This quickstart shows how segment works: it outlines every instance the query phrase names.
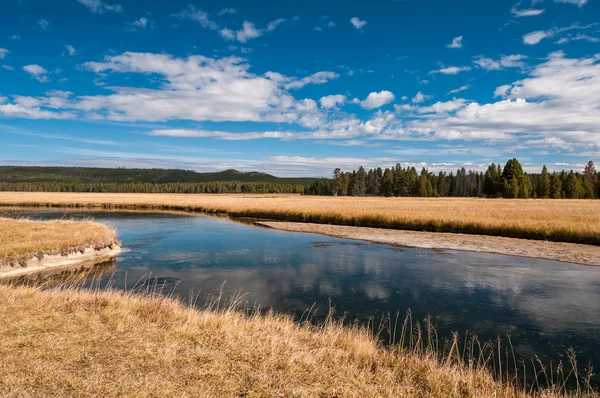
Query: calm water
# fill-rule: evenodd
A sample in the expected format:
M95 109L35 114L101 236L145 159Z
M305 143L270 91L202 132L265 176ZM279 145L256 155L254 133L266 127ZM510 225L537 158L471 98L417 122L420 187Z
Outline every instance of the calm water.
M15 215L25 215L34 219L92 217L117 229L126 252L119 256L116 266L103 275L104 282L111 277L115 286L131 288L149 277L165 278L175 293L185 298L199 291L199 304L209 295L217 295L222 284L226 295L241 292L249 306L255 305L299 316L312 305L319 307L318 316L326 315L330 300L338 314L347 313L350 318L364 320L384 313L411 310L415 318L422 319L430 315L441 336L449 337L452 331L476 333L483 341L510 334L517 355L528 357L536 354L545 361L558 361L570 346L574 348L580 363L591 361L595 369L600 369L600 268L533 259L478 253L401 248L314 235L282 232L237 223L224 218L162 214L51 210L29 210L22 212L10 211Z

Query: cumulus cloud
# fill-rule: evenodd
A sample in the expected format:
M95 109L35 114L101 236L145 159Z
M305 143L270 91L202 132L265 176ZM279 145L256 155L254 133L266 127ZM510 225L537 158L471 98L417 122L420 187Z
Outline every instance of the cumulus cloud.
M542 62L527 69L525 77L497 88L494 93L499 99L483 103L457 98L424 106L426 94L418 93L411 103L396 104L393 111L378 110L366 119L334 109L347 102L348 98L340 94L322 97L318 101L308 98L295 98L292 90L311 84L322 84L337 76L331 72L318 72L304 77L287 76L274 72L253 74L247 60L236 57L213 58L200 56L178 58L167 54L127 53L106 57L103 61L84 64L84 68L103 76L110 74L137 74L135 82L145 77L162 83L151 88L127 87L107 87L110 93L99 95L76 95L59 92L50 92L40 97L14 96L0 100L0 114L4 117L51 118L85 118L124 121L175 121L252 122L284 124L289 127L250 128L247 132L231 132L224 128L190 130L167 128L150 130L149 135L189 138L202 137L230 140L269 139L298 139L359 141L394 140L447 140L501 143L508 148L519 144L542 149L553 145L582 153L600 153L600 54L581 58L569 58L562 52L555 52ZM394 102L394 95L388 91L370 93L366 99L353 101L369 111ZM48 73L38 65L29 65L29 74L43 79ZM501 58L485 65L493 69L497 63L502 67L519 67L503 65ZM468 89L467 85L454 90L453 94ZM510 62L521 62L513 57Z
M123 11L123 6L116 4L108 4L103 2L99 0L76 0L81 4L85 6L91 10L94 13L102 14L108 12L116 12L118 13Z
M471 70L471 67L465 66L463 67L451 66L449 67L444 67L437 70L430 71L429 74L438 74L453 75L457 75L458 73Z
M48 77L47 75L48 71L42 67L36 64L32 64L23 67L23 70L31 75L37 80L41 82L46 82L48 81Z
M342 95L338 94L339 95L332 95L321 97L319 101L322 108L327 109L335 108L339 105L341 105L345 103L347 99L346 95Z
M141 17L135 21L130 24L130 28L133 29L144 29L152 26L152 22L147 18L145 17Z
M4 48L0 48L0 59L5 59L7 54L11 53L8 50Z
M600 110L597 105L600 100L600 54L590 58L568 59L563 52L551 53L546 61L536 66L527 78L496 88L496 94L502 96L503 100L490 104L467 103L448 118L412 121L407 128L421 134L430 135L438 139L508 141L517 139L515 135L526 134L532 138L558 138L577 145L598 147L600 140Z
M8 103L7 99L0 99L0 115L9 118L42 119L71 119L76 117L74 112L60 110L67 106L65 95L70 95L70 93L55 91L47 92L47 96L39 98L24 96L13 96L12 101Z
M357 17L354 17L350 19L350 23L351 23L353 27L359 30L365 27L367 23L367 21L366 20L362 20Z
M446 48L454 49L458 49L463 47L463 42L462 44L463 38L463 36L457 36L459 37L455 37L450 44L446 45Z
M516 54L514 55L501 55L500 59L496 60L482 56L477 56L474 61L477 66L486 70L501 70L507 68L519 68L523 70L526 69L527 65L524 61L528 57L520 54Z
M392 92L385 90L378 92L372 92L368 95L366 99L360 102L361 107L368 110L379 108L395 100L395 96Z
M66 45L65 47L67 51L69 56L72 56L76 54L76 52L75 48L71 45Z
M431 98L432 98L432 96L426 95L419 91L412 99L412 103L416 104L421 103Z

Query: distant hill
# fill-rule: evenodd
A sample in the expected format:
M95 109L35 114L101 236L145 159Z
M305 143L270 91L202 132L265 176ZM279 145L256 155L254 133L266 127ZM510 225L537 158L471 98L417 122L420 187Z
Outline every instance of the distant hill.
M269 174L258 172L243 172L233 169L210 173L201 173L189 170L173 169L144 169L110 168L66 167L11 166L0 166L0 182L49 182L72 183L194 183L224 182L261 183L308 185L319 179L315 178L280 178Z

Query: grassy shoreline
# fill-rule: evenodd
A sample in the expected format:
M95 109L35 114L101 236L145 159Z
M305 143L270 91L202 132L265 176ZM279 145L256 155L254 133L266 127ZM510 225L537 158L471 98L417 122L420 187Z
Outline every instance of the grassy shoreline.
M81 207L136 210L160 210L198 212L210 214L225 214L235 217L263 218L283 221L434 232L445 232L484 235L596 245L600 245L600 201L582 200L527 200L432 198L326 198L286 195L202 195L170 194L96 194L74 193L0 193L0 206Z
M86 221L82 222L68 221L34 221L23 219L0 218L0 275L10 272L11 268L16 268L26 267L32 262L40 263L46 258L54 256L59 260L64 257L72 256L82 256L91 250L100 251L113 248L119 245L116 232L102 224Z
M0 396L103 396L144 397L148 396L277 397L534 397L584 396L583 392L566 393L560 386L538 392L518 387L511 382L498 383L486 368L460 358L458 351L452 349L444 356L435 355L427 349L385 349L370 332L358 326L343 326L341 322L330 321L323 325L298 324L289 317L270 313L243 313L230 306L195 309L163 296L144 296L126 292L87 290L69 288L41 291L27 287L0 286L0 315L5 321L0 324L0 375ZM598 397L596 393L585 390L585 396Z

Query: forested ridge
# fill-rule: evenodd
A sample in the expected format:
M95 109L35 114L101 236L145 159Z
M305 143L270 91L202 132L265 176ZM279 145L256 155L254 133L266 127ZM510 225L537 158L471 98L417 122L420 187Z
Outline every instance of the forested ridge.
M414 167L403 167L399 164L392 168L366 170L362 167L351 172L343 172L338 168L334 169L332 180L317 180L307 189L307 193L313 195L411 197L477 197L508 198L591 199L600 197L600 176L591 160L582 174L573 170L549 173L545 165L539 174L526 174L517 159L510 159L503 168L500 164L491 164L485 173L481 172L467 171L463 167L454 173L431 173L424 167L419 174Z
M261 172L241 172L233 169L214 173L199 173L194 171L173 169L151 169L0 166L0 191L39 192L101 192L124 193L285 193L319 195L353 196L420 197L558 198L587 199L600 198L600 176L591 160L582 174L573 170L549 173L545 165L539 174L526 174L517 159L510 159L505 165L491 164L485 172L468 171L462 168L453 173L433 173L424 168L419 172L413 167L403 167L399 164L390 168L378 168L367 170L361 167L351 172L343 172L337 167L331 179L320 178L280 178Z
M280 178L269 174L257 172L241 172L233 169L212 173L199 173L194 171L174 169L136 169L114 168L50 167L1 166L0 171L0 191L43 192L102 192L125 193L297 193L302 194L308 186L317 179L313 178Z

